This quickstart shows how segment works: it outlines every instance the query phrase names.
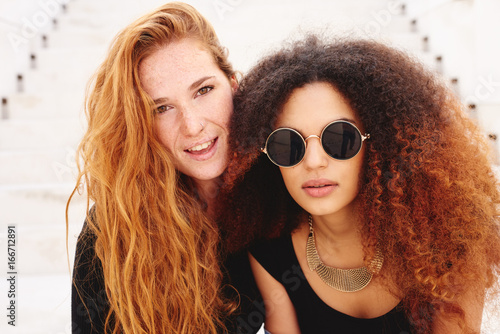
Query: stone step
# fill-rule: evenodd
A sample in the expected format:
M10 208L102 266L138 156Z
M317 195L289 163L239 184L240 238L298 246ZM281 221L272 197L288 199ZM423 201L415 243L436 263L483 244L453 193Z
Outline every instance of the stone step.
M388 32L384 35L383 39L390 45L397 48L416 53L425 51L425 43L424 38L421 34L415 33L401 32L397 31L395 32Z
M406 53L411 57L415 59L419 62L423 64L425 67L434 72L438 75L442 75L441 74L442 67L440 66L440 62L438 59L439 56L434 54L430 52L417 51L411 50L406 50L405 48Z
M62 27L72 26L73 27L82 27L86 29L101 29L105 27L110 27L117 31L123 28L135 19L148 12L165 3L163 0L149 0L140 2L131 0L120 1L118 0L109 0L105 1L95 0L88 0L84 1L73 1L67 4L68 9L66 15L60 17ZM187 3L191 2L188 0Z
M0 38L0 79L0 94L2 98L16 91L16 75L26 69L29 65L28 53L24 51L17 53L9 40L9 36L14 33L15 29L11 26L3 27L0 24L0 33L3 38Z
M18 74L22 74L22 93L29 94L47 94L50 98L56 94L62 95L68 92L84 92L87 84L93 74L104 58L105 51L103 47L90 47L84 48L76 48L61 49L56 48L44 49L35 54L35 67Z
M17 74L27 76L32 64L31 55L35 54L38 69L47 69L51 68L60 73L74 74L83 66L90 65L93 71L97 65L89 61L93 58L88 56L89 49L97 47L103 56L111 40L118 30L117 25L113 22L119 22L120 26L122 21L117 19L121 13L113 11L114 20L110 18L109 12L111 8L107 1L71 1L49 0L32 1L26 0L23 7L19 4L3 5L4 12L0 11L0 19L5 15L6 24L2 25L0 20L0 34L9 37L0 39L0 48L2 52L0 56L0 74L3 79L0 85L0 95L3 97L17 91ZM64 60L57 59L57 52L50 54L53 65L45 66L41 60L41 53L48 52L55 47L72 51ZM67 11L55 13L53 9L58 4L66 3ZM78 7L80 3L84 3L87 11L81 12L70 10L72 6ZM74 66L67 70L60 67L69 61L73 60ZM46 24L38 22L37 18L48 19ZM46 87L50 80L46 80L38 89ZM75 79L68 78L65 84L71 84ZM57 21L56 26L52 22L53 16ZM96 20L98 24L91 25ZM47 38L42 43L42 37ZM116 7L118 3L111 3ZM92 5L96 8L91 10Z
M486 302L483 312L482 321L481 334L496 334L500 333L500 315L498 311L498 305L500 300L490 300Z
M73 260L77 237L81 230L87 209L85 194L81 195L76 194L69 207L68 216L68 253L66 251L66 222L65 213L67 200L72 190L73 184L58 185L31 185L6 187L0 185L0 212L2 212L2 220L0 226L0 243L6 241L7 226L15 226L16 233L17 259L16 269L21 275L42 274L63 274L68 272L68 256L71 265Z
M69 206L68 217L68 253L66 247L66 222L65 213L67 200L71 191L71 184L64 188L59 185L54 187L46 186L37 188L33 186L24 188L8 189L0 186L0 209L2 213L2 221L0 225L0 244L6 240L5 236L8 226L15 226L16 233L17 259L16 270L23 275L39 275L62 274L68 273L68 255L69 253L69 263L72 267L77 238L81 230L87 210L85 195L76 195Z
M50 94L13 94L8 97L7 111L5 112L7 119L14 120L36 120L59 119L73 119L83 116L84 96L84 91L68 91L63 94L59 92L53 92Z
M28 184L40 184L74 182L76 175L75 148L69 146L64 148L56 148L52 149L0 151L0 164L1 168L0 179L0 185L5 186L10 186Z
M65 221L65 212L67 201L73 190L76 182L66 182L68 183L44 184L0 185L0 211L2 214L2 223L9 224L34 224L38 226L64 225ZM76 193L71 202L69 218L70 224L81 226L86 210L86 194L84 190L81 195Z
M71 276L67 270L63 273L34 274L30 275L21 273L17 276L16 314L17 318L15 327L8 325L7 320L9 320L5 315L0 323L0 332L3 334L56 334L71 333L72 329L71 318ZM2 278L0 281L0 287L1 291L8 291L7 280ZM8 302L7 295L2 300Z
M480 103L482 102L476 104L476 108L477 118L480 124L484 130L488 133L495 134L500 137L500 103Z
M376 22L380 25L382 33L389 33L393 32L404 33L409 33L413 34L416 33L415 26L411 17L401 14L401 10L399 9L401 4L393 3L392 5L388 5L386 9L378 12L372 13L375 22Z
M475 116L477 120L479 125L483 130L487 139L490 144L492 151L493 156L493 160L496 164L500 165L500 103L478 103L476 106ZM499 174L499 181L500 179L500 172Z
M25 150L50 149L60 147L76 147L80 141L83 135L84 129L83 121L75 118L64 119L32 120L33 119L19 120L14 119L8 120L0 120L0 151Z
M15 253L16 251L15 271L21 275L46 274L63 274L68 272L68 259L66 249L66 229L63 210L62 218L58 224L46 225L39 225L28 222L21 224L2 224L2 233L7 233L9 226L15 231ZM72 228L71 234L68 238L69 247L71 254L70 264L72 264L76 245L76 240ZM5 244L3 249L7 248ZM4 242L7 238L3 238Z
M89 48L99 47L101 49L106 50L116 33L115 29L105 26L99 29L88 29L71 27L63 30L62 28L52 32L47 35L47 49L73 49L85 51Z
M327 5L322 0L309 0L305 6L304 2L292 1L278 1L266 2L264 6L260 0L258 4L254 2L241 1L234 5L230 5L226 7L216 6L215 2L202 4L193 2L212 23L223 45L228 48L230 59L236 69L244 73L263 56L283 45L288 41L300 38L307 32L315 32L325 36L336 35L352 35L371 36L370 22L377 24L376 18L379 12L389 9L386 1L336 1ZM253 31L248 34L248 27L257 26ZM279 16L279 27L275 21ZM396 21L396 14L392 17Z

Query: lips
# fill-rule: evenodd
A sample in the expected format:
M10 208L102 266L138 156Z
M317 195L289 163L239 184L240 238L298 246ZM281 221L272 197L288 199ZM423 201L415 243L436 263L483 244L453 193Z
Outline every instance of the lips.
M212 140L207 142L206 142L188 149L186 150L191 153L198 152L205 150L211 146L212 146L215 141L215 139Z
M197 161L202 161L210 159L216 152L217 150L218 137L210 140L206 140L195 144L184 151L188 156Z
M305 182L302 186L302 188L309 196L316 197L323 197L328 195L332 192L338 187L338 183L332 181L327 179L316 179Z

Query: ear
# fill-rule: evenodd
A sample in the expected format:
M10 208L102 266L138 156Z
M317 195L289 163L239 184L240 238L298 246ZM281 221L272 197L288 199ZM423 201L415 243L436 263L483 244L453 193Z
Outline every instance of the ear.
M239 87L239 84L235 74L234 74L229 78L230 82L230 84L234 95L236 93Z

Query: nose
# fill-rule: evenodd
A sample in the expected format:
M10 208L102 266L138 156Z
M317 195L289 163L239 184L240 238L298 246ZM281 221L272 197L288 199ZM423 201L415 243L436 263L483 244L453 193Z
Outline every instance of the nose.
M199 134L204 129L204 125L203 119L198 111L192 106L183 106L181 114L181 131L187 136L195 136Z
M306 151L302 162L306 169L312 169L323 168L328 165L328 157L321 144L321 141L319 137L315 135L311 135L305 139L306 143Z

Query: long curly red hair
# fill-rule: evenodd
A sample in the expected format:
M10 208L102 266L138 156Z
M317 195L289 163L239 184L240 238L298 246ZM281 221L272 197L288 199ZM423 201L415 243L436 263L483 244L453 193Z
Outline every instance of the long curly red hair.
M225 176L227 196L227 210L221 211L221 221L225 224L226 236L233 247L243 247L260 238L271 238L291 231L298 226L302 211L286 191L278 167L274 166L261 151L267 137L274 128L275 120L293 90L313 82L328 82L345 97L372 137L366 142L365 168L360 178L359 209L364 220L361 230L367 263L373 258L374 245L379 245L390 270L385 273L396 285L407 314L418 333L430 333L433 316L438 310L458 319L466 327L464 311L455 300L467 287L491 288L497 284L500 264L499 185L490 165L488 147L481 132L468 117L462 104L440 80L417 61L404 53L373 41L341 39L326 43L313 36L304 39L265 58L256 65L241 82L239 94L235 97L235 110L231 125L234 155Z
M235 308L233 301L227 299L221 292L223 288L219 231L217 226L207 215L189 178L182 175L175 169L173 157L161 143L154 129L154 102L145 91L139 79L138 70L141 61L164 45L183 38L191 38L200 42L213 57L214 61L229 78L235 74L211 24L192 6L179 2L169 2L136 20L117 35L106 58L92 79L86 102L87 130L78 149L77 159L79 170L76 188L68 201L69 207L72 197L83 181L87 189L89 203L94 201L93 214L87 217L88 227L81 239L82 244L90 244L95 240L96 257L102 265L106 296L110 303L105 325L105 333L218 333L225 328L224 320Z

